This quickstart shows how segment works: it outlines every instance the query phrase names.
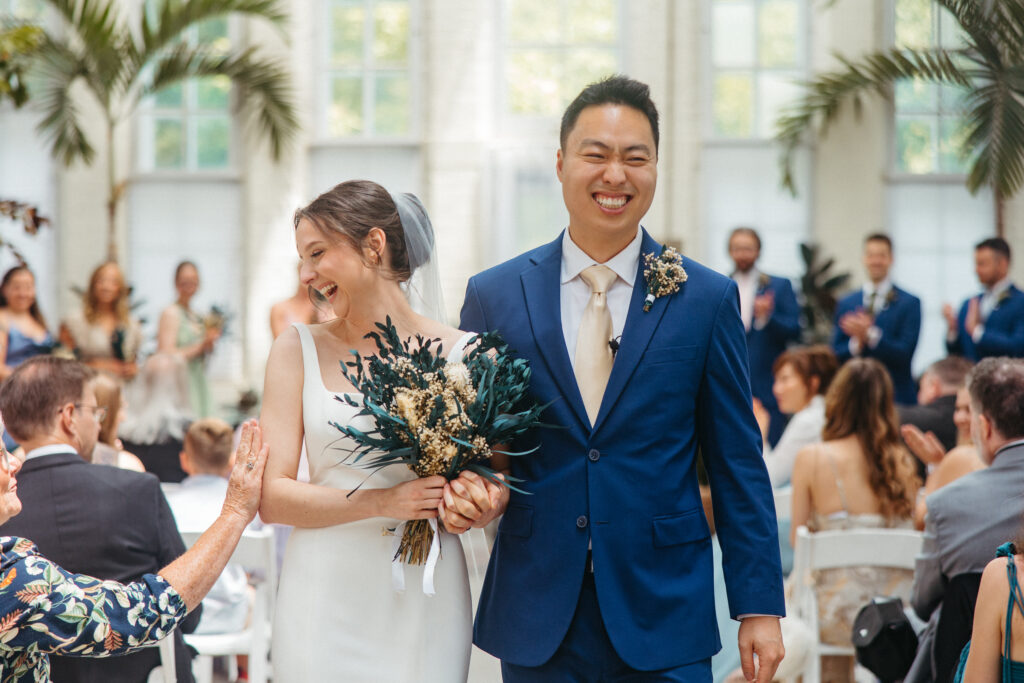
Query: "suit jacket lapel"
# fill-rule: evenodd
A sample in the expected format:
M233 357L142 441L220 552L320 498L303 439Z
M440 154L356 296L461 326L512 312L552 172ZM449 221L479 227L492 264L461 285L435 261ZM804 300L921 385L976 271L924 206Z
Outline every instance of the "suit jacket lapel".
M594 428L595 433L612 409L638 364L664 314L671 296L656 298L649 311L643 312L643 306L647 291L644 275L644 255L651 253L659 254L661 246L644 230L640 259L628 313L623 330L623 334Z
M551 374L576 416L586 429L590 424L572 368L562 328L561 313L560 277L561 273L561 245L562 235L557 239L543 248L534 261L534 265L523 272L521 278L528 313L537 346Z

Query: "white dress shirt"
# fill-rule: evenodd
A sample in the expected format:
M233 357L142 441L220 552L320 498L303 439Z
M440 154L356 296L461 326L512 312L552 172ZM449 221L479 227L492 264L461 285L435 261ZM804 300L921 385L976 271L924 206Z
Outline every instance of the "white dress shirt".
M805 446L821 442L823 429L825 422L825 402L823 396L815 394L807 406L792 416L774 449L766 441L763 451L765 462L773 488L782 488L790 483L797 454Z
M68 444L59 443L40 447L32 450L25 454L26 461L47 455L69 453L79 455L74 447Z
M746 273L737 271L732 274L732 278L736 283L739 291L741 319L744 325L745 330L750 331L753 320L754 301L756 297L760 275L756 268L752 268Z
M591 289L580 276L580 272L593 265L605 265L616 273L617 277L606 293L607 307L611 315L613 327L613 337L617 339L622 335L638 269L642 242L642 232L638 229L636 237L623 249L604 264L599 264L574 243L567 230L563 233L560 290L561 318L563 333L570 361L575 370L575 354L579 328L584 310L591 296Z

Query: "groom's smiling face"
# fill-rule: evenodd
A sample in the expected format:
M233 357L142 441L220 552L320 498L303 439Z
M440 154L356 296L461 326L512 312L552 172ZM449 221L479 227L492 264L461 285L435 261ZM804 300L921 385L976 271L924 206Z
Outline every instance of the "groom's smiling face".
M566 139L565 147L558 152L557 173L563 189L563 197L570 216L570 231L576 239L583 237L616 240L633 236L652 202L657 180L657 151L650 123L643 112L625 105L607 104L584 108Z

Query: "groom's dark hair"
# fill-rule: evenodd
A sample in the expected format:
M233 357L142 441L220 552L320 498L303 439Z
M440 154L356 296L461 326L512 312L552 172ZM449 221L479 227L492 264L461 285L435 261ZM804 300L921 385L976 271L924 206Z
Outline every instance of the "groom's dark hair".
M564 152L569 133L574 127L581 112L587 107L606 105L623 105L636 109L647 117L651 127L656 151L659 143L658 111L650 96L650 89L646 84L622 75L613 75L586 86L572 102L563 114L560 131L560 145Z

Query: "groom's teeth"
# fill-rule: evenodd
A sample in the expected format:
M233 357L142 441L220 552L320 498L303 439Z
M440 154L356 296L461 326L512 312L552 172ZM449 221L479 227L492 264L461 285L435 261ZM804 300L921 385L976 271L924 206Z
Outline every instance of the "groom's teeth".
M622 207L627 201L628 197L608 197L600 195L595 195L595 199L602 207L610 209L617 209Z

